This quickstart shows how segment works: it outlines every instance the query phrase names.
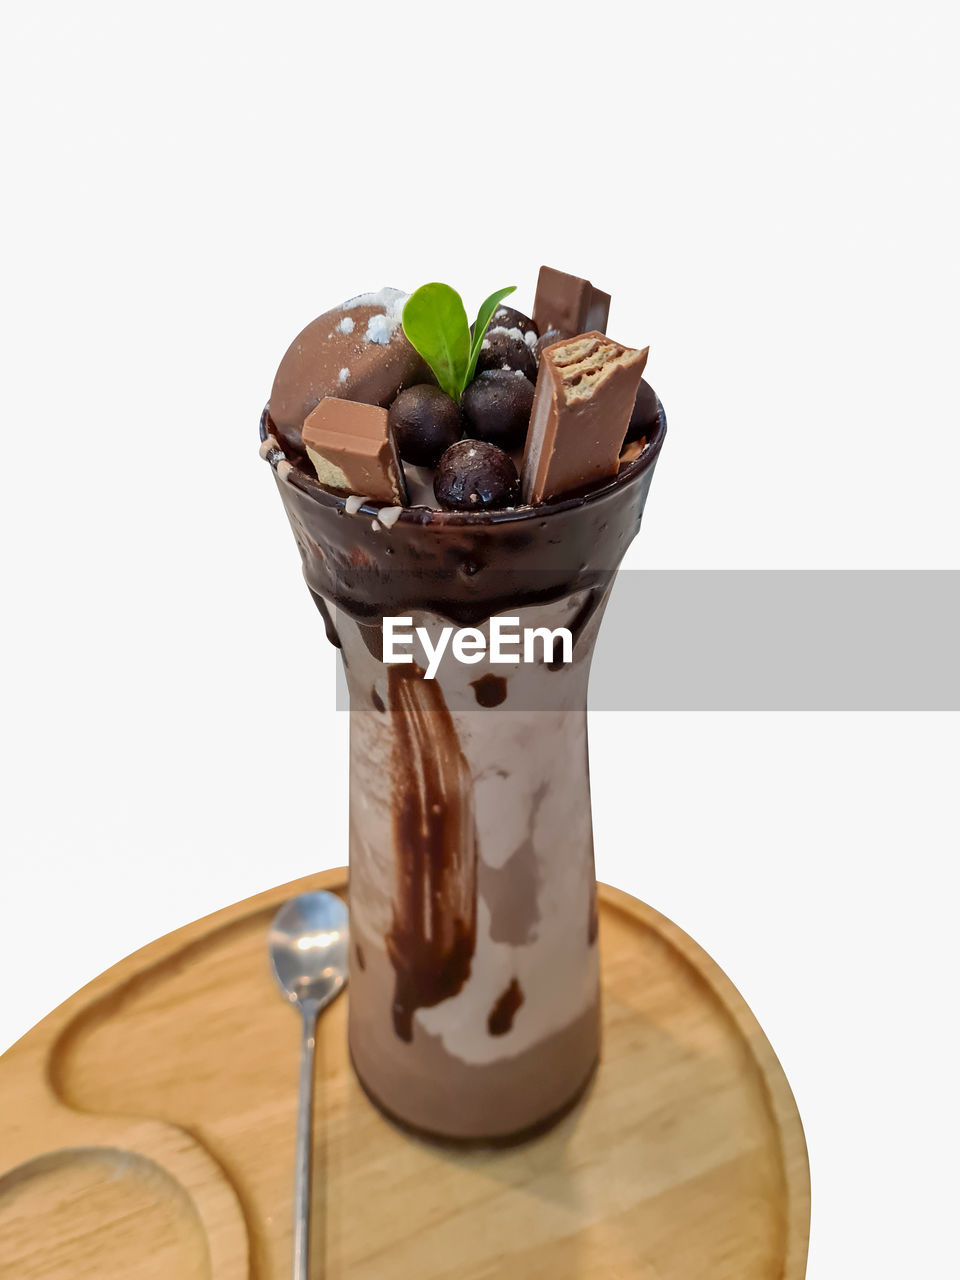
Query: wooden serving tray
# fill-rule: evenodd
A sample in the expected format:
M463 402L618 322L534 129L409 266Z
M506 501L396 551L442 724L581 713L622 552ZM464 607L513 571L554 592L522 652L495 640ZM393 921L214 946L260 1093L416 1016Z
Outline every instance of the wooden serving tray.
M605 1019L602 1066L584 1101L548 1135L512 1150L457 1152L430 1146L394 1129L365 1099L347 1064L344 997L322 1015L319 1032L314 1203L315 1273L327 1280L478 1280L494 1276L532 1280L801 1280L805 1272L809 1214L809 1175L803 1133L790 1088L762 1030L729 980L692 940L652 908L603 885L599 896ZM20 1280L277 1280L290 1274L292 1179L300 1025L275 989L264 948L268 923L282 901L310 887L346 892L346 873L338 869L275 889L193 923L130 956L69 999L0 1059L0 1278Z

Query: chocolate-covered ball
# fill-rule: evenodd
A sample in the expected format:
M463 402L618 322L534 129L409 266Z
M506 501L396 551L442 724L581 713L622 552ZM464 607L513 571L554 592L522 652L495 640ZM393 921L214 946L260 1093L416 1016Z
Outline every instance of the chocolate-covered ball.
M476 366L476 373L507 368L522 373L534 383L537 375L537 363L531 349L522 338L514 338L506 329L492 328L487 331L482 343Z
M546 347L562 340L564 335L558 330L554 329L548 329L539 338L535 346L534 351L537 360L539 361L543 351Z
M495 445L482 440L464 439L450 446L439 461L434 480L434 494L442 507L459 511L479 511L500 509L517 504L520 499L520 482L516 467L508 455Z
M467 435L495 444L504 449L520 448L525 438L534 396L534 385L518 371L501 369L484 371L467 386L460 402Z
M658 419L658 401L656 393L646 381L641 378L637 395L625 438L624 444L652 435Z
M389 408L388 423L393 433L401 459L416 465L431 466L436 464L446 449L462 436L462 422L460 410L456 403L438 387L426 384L418 384L400 392Z
M490 322L490 327L502 327L508 329L516 328L525 333L539 334L539 330L534 320L511 307L501 304L494 312Z

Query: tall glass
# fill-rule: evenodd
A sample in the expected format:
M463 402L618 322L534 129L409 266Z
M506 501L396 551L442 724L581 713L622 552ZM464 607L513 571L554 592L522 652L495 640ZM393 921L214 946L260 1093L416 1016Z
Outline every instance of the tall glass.
M350 697L350 1053L361 1084L377 1106L398 1122L439 1139L493 1141L515 1140L550 1125L576 1102L591 1078L599 1056L599 979L586 717L587 683L592 652L613 576L638 526L667 425L661 409L657 428L645 451L608 484L583 496L514 511L483 514L406 509L392 528L377 527L375 508L348 515L344 500L287 462L274 439L266 413L260 431L303 561L304 574L332 642L340 648ZM404 617L436 639L442 627L475 627L488 638L491 617L518 618L518 629L567 627L574 638L571 662L535 643L536 661L510 665L459 662L448 649L434 679L424 678L424 658L407 664L384 663L383 618Z

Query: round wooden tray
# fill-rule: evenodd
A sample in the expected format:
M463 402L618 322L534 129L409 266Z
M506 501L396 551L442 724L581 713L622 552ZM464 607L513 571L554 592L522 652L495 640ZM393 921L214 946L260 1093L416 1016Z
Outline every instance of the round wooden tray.
M604 999L603 1057L595 1082L581 1104L548 1135L511 1150L455 1152L427 1145L396 1130L366 1101L347 1063L343 998L320 1021L313 1214L316 1273L330 1280L478 1280L482 1278L660 1280L801 1280L805 1272L809 1214L809 1175L802 1129L790 1088L764 1034L731 982L690 938L650 907L603 885L599 897ZM189 925L130 956L69 999L0 1059L0 1276L5 1280L278 1280L289 1275L299 1025L274 988L265 952L266 926L281 901L307 888L346 889L346 874L339 869L275 889Z

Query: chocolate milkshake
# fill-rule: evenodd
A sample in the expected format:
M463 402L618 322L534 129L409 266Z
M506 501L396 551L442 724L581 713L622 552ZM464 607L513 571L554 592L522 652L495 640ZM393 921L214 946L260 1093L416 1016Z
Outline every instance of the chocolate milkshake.
M646 355L605 338L605 296L585 282L551 271L539 291L533 319L500 304L466 337L477 358L460 371L460 390L444 368L429 384L430 344L407 307L383 344L396 380L392 389L378 382L376 402L338 411L331 388L352 352L314 352L309 379L323 394L277 425L271 402L261 421L262 454L270 463L302 557L306 583L342 656L350 697L350 1051L359 1079L372 1100L394 1120L440 1139L492 1141L516 1139L544 1127L575 1103L590 1079L599 1053L599 973L585 707L591 653L616 568L638 527L666 425L661 406L641 376ZM497 661L492 630L506 617L519 635L535 637L518 661ZM443 630L469 628L469 660L440 644ZM384 619L401 621L412 639L400 661ZM323 331L341 335L354 303L321 317ZM569 653L545 635L560 628L569 632ZM560 306L547 295L569 281Z

